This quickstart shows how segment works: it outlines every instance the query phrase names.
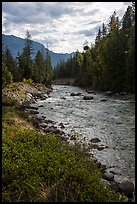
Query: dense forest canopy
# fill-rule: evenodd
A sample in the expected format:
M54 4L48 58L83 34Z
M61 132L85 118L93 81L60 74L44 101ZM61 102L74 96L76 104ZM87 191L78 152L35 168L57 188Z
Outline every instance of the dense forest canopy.
M32 59L33 49L33 45L31 40L31 36L29 32L27 30L25 41L26 41L25 46L21 55L19 52L18 55L15 60L14 60L8 47L6 47L5 51L2 52L2 85L4 86L12 81L18 82L20 81L27 80L32 81L38 83L42 83L46 85L50 85L53 71L52 68L50 55L48 53L48 49L47 51L46 60L44 57L43 51L39 49L34 60Z
M108 25L102 24L102 27L98 29L98 33L95 39L95 43L90 46L85 42L83 46L83 52L76 51L75 55L71 56L66 62L60 61L57 65L53 71L50 56L47 52L46 60L44 58L42 50L38 51L34 60L31 58L33 51L33 46L29 32L27 30L26 37L26 42L22 54L19 53L16 59L13 58L8 47L2 53L2 84L3 86L12 81L23 81L23 79L30 79L35 82L42 83L47 85L51 84L51 79L66 78L75 78L76 84L82 86L91 86L96 89L118 91L124 91L135 92L135 3L132 3L132 6L128 6L128 7L121 21L120 21L115 11L112 15L111 14Z
M135 3L132 3L132 6L128 6L128 7L121 21L119 19L115 11L110 17L108 26L103 23L102 28L99 27L98 33L95 40L95 43L90 46L89 47L87 41L83 46L83 51L82 53L77 50L77 51L74 57L70 57L67 62L61 61L57 65L54 71L54 79L61 78L65 78L72 77L76 79L76 84L83 86L91 86L96 89L118 91L124 91L135 92Z

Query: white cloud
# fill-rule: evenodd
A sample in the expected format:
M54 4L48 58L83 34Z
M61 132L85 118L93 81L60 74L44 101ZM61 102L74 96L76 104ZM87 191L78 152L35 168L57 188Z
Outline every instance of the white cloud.
M27 30L29 30L33 40L37 41L44 44L46 47L49 43L49 49L55 52L61 52L63 53L76 51L78 48L81 52L84 43L86 39L89 43L93 43L99 26L102 26L103 22L108 24L110 15L112 15L115 10L118 15L120 19L125 12L128 5L131 5L131 2L2 2L2 32L9 35L11 34L20 37L24 38Z

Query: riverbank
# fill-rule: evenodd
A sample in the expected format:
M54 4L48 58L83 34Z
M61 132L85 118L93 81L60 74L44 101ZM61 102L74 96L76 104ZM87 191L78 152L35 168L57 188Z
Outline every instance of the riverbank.
M21 105L28 105L33 102L36 102L37 99L46 100L44 99L48 98L49 93L52 91L52 87L51 86L47 87L45 85L41 84L19 82L20 83L16 83L18 82L7 85L2 91L2 97L6 97L17 100L17 102Z
M32 124L29 127L30 122L28 122L29 117L20 108L20 107L29 105L30 101L34 101L48 93L48 88L38 90L34 89L35 93L33 91L34 86L21 84L22 87L29 87L29 91L25 89L23 93L22 92L17 84L14 86L8 87L5 93L3 92L3 144L3 196L4 201L20 201L23 199L26 201L84 201L99 202L120 201L126 197L122 198L121 195L113 190L109 187L101 183L101 177L100 171L90 158L89 160L87 153L81 152L77 145L73 147L68 146L66 142L59 137L57 137L50 132L45 134L40 134L37 127ZM11 99L6 101L5 98L11 94L17 100L17 92L21 92L24 100L18 100L19 103L16 104L15 100ZM25 100L24 94L30 97ZM20 186L20 192L18 190Z

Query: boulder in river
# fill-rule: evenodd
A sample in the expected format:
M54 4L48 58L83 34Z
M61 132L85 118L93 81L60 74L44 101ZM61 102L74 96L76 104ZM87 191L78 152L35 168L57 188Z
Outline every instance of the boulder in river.
M93 138L89 141L95 143L100 142L102 141L98 138L96 137L94 138Z
M107 100L107 98L103 98L99 101L102 102L108 101Z
M112 173L108 172L104 172L102 176L103 176L103 178L109 181L113 181L114 179L114 175Z
M84 95L83 100L89 100L93 99L93 96L85 96Z
M106 147L104 146L99 146L96 148L100 151L104 149Z
M74 96L75 96L75 93L72 93L69 95Z
M72 93L69 95L74 96L79 96L83 93L77 92L79 93Z
M119 184L119 188L120 192L122 192L128 197L134 196L133 195L134 189L134 185L132 181L129 180L125 180L123 181Z

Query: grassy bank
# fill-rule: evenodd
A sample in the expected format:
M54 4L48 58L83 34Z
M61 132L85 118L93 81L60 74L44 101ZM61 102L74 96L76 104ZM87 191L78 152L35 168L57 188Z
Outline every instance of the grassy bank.
M69 147L63 140L51 134L43 135L38 132L28 121L28 115L25 113L19 110L19 105L14 100L3 97L2 116L2 202L19 201L30 202L41 201L56 201L69 202L73 201L92 202L102 202L121 201L125 199L122 195L101 184L101 174L93 162L88 156L86 152L82 152L78 147L73 148Z

